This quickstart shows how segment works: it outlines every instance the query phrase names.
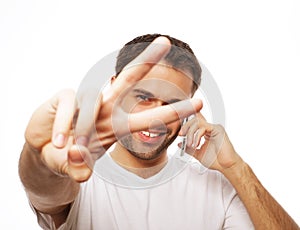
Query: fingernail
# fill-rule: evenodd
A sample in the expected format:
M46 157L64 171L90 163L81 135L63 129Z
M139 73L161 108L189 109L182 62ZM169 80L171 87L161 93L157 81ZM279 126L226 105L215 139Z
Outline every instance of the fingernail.
M78 163L76 164L84 162L83 156L82 156L80 152L76 152L76 153L69 154L69 158L72 163Z
M85 136L80 136L76 138L76 144L86 146L87 147L89 141L87 137Z
M57 134L54 140L54 145L58 147L63 147L65 144L66 139L64 135L60 133L58 134Z

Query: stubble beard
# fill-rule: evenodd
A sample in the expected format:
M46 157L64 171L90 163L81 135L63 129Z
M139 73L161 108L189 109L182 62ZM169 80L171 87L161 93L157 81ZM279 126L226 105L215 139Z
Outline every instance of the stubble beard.
M176 138L179 132L181 127L180 126L172 136L168 136L164 139L162 143L157 146L155 146L152 144L143 143L139 143L131 134L121 139L120 142L127 150L130 153L135 157L140 159L143 160L152 160L157 158L166 151L166 150L170 145Z

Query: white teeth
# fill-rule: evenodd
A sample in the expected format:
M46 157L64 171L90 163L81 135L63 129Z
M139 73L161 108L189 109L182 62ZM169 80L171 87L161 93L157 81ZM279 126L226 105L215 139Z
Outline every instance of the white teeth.
M142 134L146 136L150 136L150 133L145 131L142 131Z
M151 138L159 136L159 134L150 133L150 136Z
M159 136L159 134L157 133L151 133L146 131L142 131L142 134L149 137L153 138Z

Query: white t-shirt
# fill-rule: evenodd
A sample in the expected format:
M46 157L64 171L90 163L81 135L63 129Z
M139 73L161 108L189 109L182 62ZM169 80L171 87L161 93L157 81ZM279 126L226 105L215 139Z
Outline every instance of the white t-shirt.
M66 222L58 229L77 229L82 230L93 229L150 230L167 230L186 229L190 230L197 229L210 230L227 229L246 230L254 228L246 210L232 186L222 174L216 171L206 169L195 159L187 155L181 157L178 153L171 157L165 167L155 175L147 179L142 178L118 165L107 153L96 163L92 177L86 182L81 184L80 192L73 204ZM39 223L44 229L55 229L50 216L36 212Z

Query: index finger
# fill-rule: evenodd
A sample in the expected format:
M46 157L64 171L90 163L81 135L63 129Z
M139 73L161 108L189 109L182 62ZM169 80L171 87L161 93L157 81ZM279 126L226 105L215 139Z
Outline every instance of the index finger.
M191 127L195 122L196 120L196 122L207 123L206 118L200 113L202 112L198 112L195 117L192 117L194 118L190 120L185 123L185 125L183 125L179 133L179 135L183 135L182 136L186 135L188 131L189 131Z
M115 97L119 96L124 89L125 88L129 88L136 84L140 80L150 71L152 67L160 61L169 51L171 47L170 40L165 37L161 36L155 39L154 39L152 43L138 56L132 61L126 65L117 78L112 86L112 92Z
M141 112L133 113L128 114L128 126L124 125L124 120L120 120L116 118L112 117L113 121L114 130L118 130L117 137L121 137L131 132L135 132L147 129L151 126L151 128L156 128L156 126L161 126L161 124L169 124L176 121L189 116L196 113L200 111L203 105L202 101L196 98L192 98L171 104L151 109L146 110Z
M108 98L112 100L119 96L124 89L124 88L131 87L135 84L149 72L154 65L167 54L171 46L170 41L165 37L158 37L138 56L126 66L126 70L122 71L113 84L110 91L108 91L106 95L102 96L105 97L104 102ZM87 146L88 141L89 143L89 138L94 130L95 119L99 113L102 101L102 97L101 90L97 85L96 81L92 81L85 84L83 88L82 86L78 96L79 107L79 111L77 121L75 126L76 142L78 144ZM127 68L133 66L133 68Z

